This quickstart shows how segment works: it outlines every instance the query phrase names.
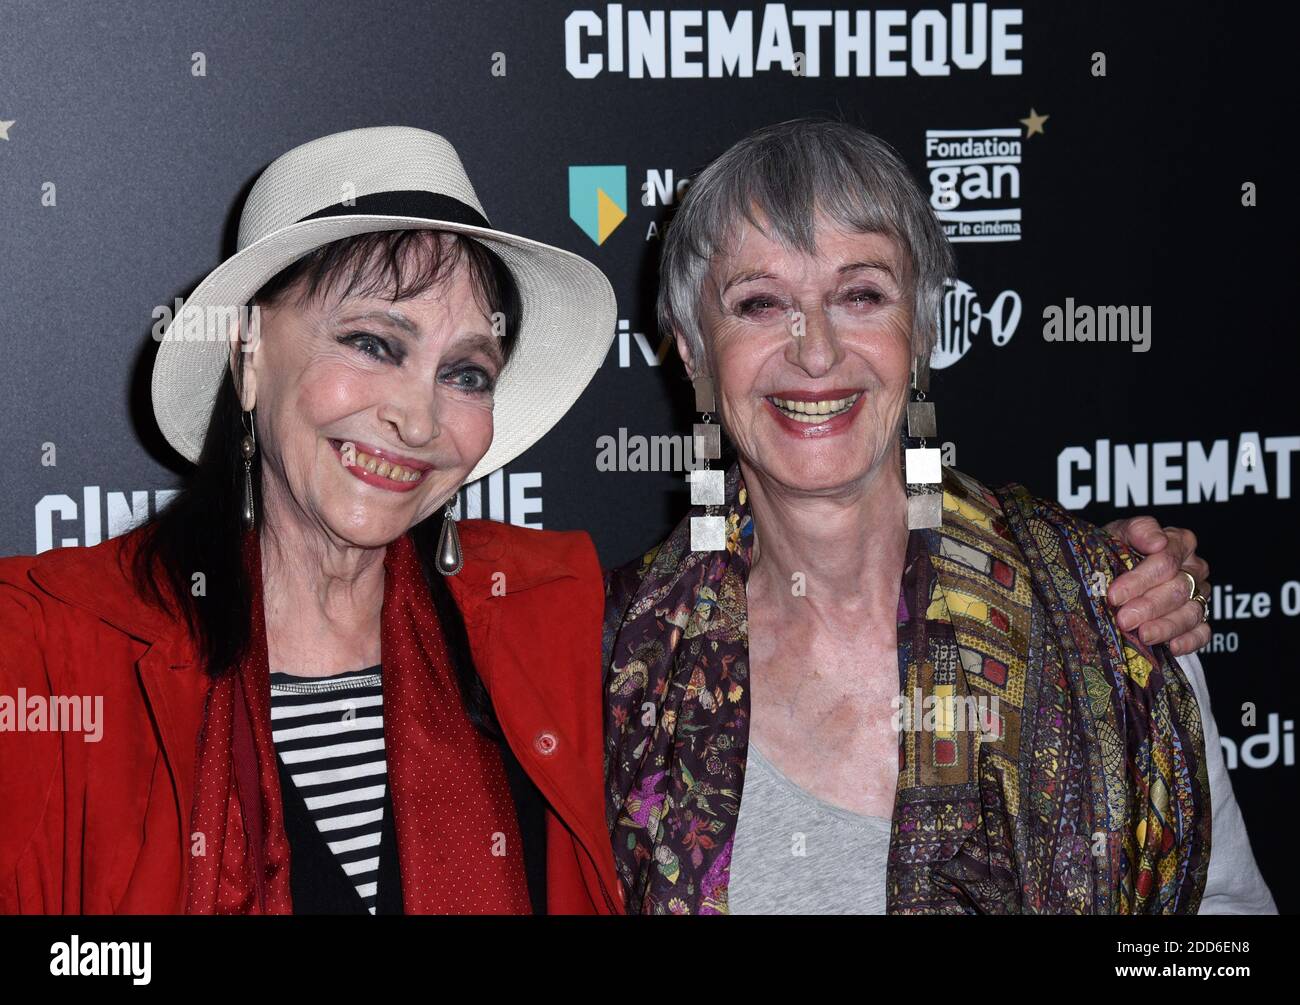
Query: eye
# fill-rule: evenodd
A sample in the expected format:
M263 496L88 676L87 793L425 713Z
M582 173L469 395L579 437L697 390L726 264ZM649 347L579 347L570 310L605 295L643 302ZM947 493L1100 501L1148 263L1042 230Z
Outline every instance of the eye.
M777 314L784 313L786 308L784 303L777 297L766 294L757 294L738 301L733 309L740 316L756 320L770 319Z
M495 385L495 378L480 366L470 365L450 371L448 375L453 386L459 389L473 393L483 393L491 391Z
M858 305L878 305L885 300L884 294L877 290L869 287L851 289L844 294L844 298L848 303Z
M366 355L380 360L389 359L400 362L394 354L390 343L382 337L366 332L355 332L339 337L338 341L352 346Z

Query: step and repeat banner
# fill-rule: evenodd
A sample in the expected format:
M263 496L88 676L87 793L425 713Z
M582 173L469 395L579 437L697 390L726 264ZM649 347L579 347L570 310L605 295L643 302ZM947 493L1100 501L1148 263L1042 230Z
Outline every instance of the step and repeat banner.
M1293 34L1268 11L1238 4L1022 3L850 6L449 2L6 2L0 42L0 385L4 398L0 555L90 545L127 529L165 503L185 469L154 426L148 391L157 319L233 249L240 206L258 172L289 147L347 128L399 124L434 130L454 142L493 224L587 256L610 276L619 304L616 338L601 370L565 420L525 456L462 493L461 512L533 527L589 530L606 564L625 561L662 538L689 505L680 451L697 416L674 345L657 330L653 301L662 235L693 174L755 127L807 114L845 118L887 139L910 165L954 244L958 265L943 306L932 384L946 461L992 485L1016 480L1097 522L1144 513L1193 530L1212 569L1212 642L1202 653L1228 765L1262 871L1284 913L1300 908L1300 883L1287 863L1296 819L1300 547L1297 543L1300 414L1294 390L1294 191L1284 167L1283 50Z

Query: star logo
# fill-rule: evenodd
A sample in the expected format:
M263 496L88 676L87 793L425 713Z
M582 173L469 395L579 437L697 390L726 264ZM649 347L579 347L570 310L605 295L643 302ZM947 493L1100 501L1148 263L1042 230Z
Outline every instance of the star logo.
M1030 137L1036 133L1045 135L1043 128L1043 123L1051 116L1045 115L1039 115L1031 105L1031 110L1029 116L1018 121L1026 127L1026 138Z
M0 139L9 140L8 131L9 127L15 124L15 120L0 120Z

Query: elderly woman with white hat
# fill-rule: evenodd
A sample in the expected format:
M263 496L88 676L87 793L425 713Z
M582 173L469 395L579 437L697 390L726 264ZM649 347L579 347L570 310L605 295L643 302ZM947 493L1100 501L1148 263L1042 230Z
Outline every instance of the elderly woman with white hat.
M162 335L152 383L156 417L169 442L196 467L179 497L152 523L97 546L0 561L0 684L5 694L104 696L101 742L50 732L0 733L0 912L383 913L613 912L620 909L601 798L600 719L597 673L602 595L598 560L589 537L472 521L458 535L449 504L462 484L496 470L544 435L577 398L606 355L615 330L616 302L606 277L582 257L492 228L450 143L422 129L390 127L352 130L304 144L272 162L253 186L241 218L237 253L208 275ZM236 338L208 322L231 312L242 319Z

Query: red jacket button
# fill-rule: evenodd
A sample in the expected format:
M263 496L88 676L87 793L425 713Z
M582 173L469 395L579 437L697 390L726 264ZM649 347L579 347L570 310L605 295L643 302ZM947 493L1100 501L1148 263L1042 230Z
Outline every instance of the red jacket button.
M558 740L553 732L547 731L541 731L536 737L534 743L535 748L540 754L549 756L555 752L558 746Z

